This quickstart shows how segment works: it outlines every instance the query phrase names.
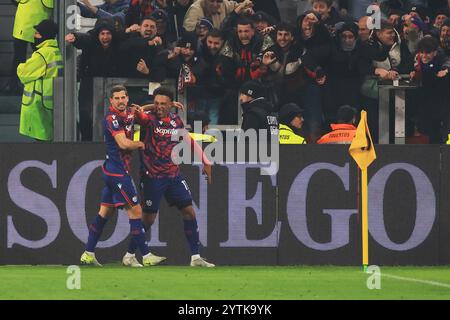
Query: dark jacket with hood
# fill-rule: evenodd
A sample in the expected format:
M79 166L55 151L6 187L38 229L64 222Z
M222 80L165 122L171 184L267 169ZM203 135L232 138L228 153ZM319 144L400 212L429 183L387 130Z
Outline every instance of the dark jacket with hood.
M273 111L273 107L264 97L260 97L248 102L241 105L243 110L242 121L241 129L245 131L249 129L253 129L257 130L262 129L270 130L270 124L268 118Z
M81 77L110 77L117 76L119 72L119 49L120 41L119 36L115 31L114 26L110 20L98 20L95 26L95 28L87 33L75 33L76 40L73 44L75 47L82 50L80 61L79 69ZM106 29L110 31L112 35L112 40L111 45L107 48L103 48L98 38L100 31Z
M410 52L407 45L401 39L400 35L396 32L396 39L394 45L390 46L387 46L381 43L376 34L376 32L373 32L365 46L364 50L366 55L371 58L372 62L371 70L370 74L373 75L376 68L382 68L388 70L394 70L401 74L409 74L413 69L413 57Z

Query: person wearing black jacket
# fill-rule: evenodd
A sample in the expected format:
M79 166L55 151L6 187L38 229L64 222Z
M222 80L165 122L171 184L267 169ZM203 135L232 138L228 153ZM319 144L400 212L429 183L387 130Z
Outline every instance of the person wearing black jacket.
M116 32L114 26L113 21L109 19L105 20L99 19L96 23L95 28L87 33L71 33L65 36L65 40L77 48L82 50L79 66L80 89L79 90L79 129L82 141L92 141L93 117L92 103L93 89L92 77L113 77L118 76L119 62L119 53L120 37Z
M241 85L239 98L243 112L241 129L244 131L251 130L249 129L255 130L259 139L259 130L267 130L267 138L269 142L272 135L276 141L278 141L278 122L276 117L271 114L273 111L273 107L264 97L264 88L261 83L255 80L245 82L242 86Z
M371 68L371 61L364 53L361 47L363 42L358 41L358 25L353 22L345 22L341 27L336 30L336 37L333 43L329 75L329 82L331 89L332 102L331 109L325 111L325 119L332 121L337 112L338 108L343 105L349 105L358 110L361 105L360 88L365 75L369 73Z
M134 33L126 40L122 42L120 47L122 59L121 70L121 75L128 77L146 78L153 82L162 82L165 77L165 66L167 58L167 52L161 49L162 39L155 34L157 32L155 19L151 17L144 17L141 23L139 33Z

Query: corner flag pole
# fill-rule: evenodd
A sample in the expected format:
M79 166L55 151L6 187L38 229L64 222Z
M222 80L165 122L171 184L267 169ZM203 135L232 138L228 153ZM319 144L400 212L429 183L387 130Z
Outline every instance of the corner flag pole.
M368 168L372 162L376 159L376 155L367 121L367 115L366 111L361 111L361 119L358 125L355 136L349 148L349 152L361 170L361 192L362 200L361 204L362 220L362 263L364 271L367 271L368 265L368 239L369 239L368 222Z
M364 272L366 272L368 267L368 233L369 235L368 228L368 177L367 168L361 170L362 176L361 182L362 186L361 185L362 201L362 263Z

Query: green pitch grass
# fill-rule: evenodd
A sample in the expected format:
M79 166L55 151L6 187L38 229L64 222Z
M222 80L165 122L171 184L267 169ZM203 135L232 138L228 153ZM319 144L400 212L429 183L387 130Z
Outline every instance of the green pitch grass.
M0 267L0 299L137 299L184 300L209 299L218 300L231 299L235 300L320 299L450 299L450 267L381 267L381 289L368 290L366 281L370 275L362 272L361 268L353 267L306 267L302 266L284 267L220 267L208 269L185 267L164 266L136 269L127 268L116 265L108 265L102 268L81 267L81 290L70 290L65 286L69 275L65 266L8 266Z

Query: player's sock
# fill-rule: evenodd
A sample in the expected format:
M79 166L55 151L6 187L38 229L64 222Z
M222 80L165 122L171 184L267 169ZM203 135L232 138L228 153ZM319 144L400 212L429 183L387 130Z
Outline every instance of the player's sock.
M184 229L185 235L190 246L191 251L191 255L195 255L199 254L199 244L200 246L199 237L199 232L196 218L192 220L183 220L184 222Z
M130 240L128 249L127 253L131 254L135 254L136 251L138 246L136 242L133 237ZM151 226L143 223L142 222L145 233L151 228Z
M144 228L141 219L129 219L130 227L130 232L132 237L132 241L134 241L139 249L141 253L143 256L148 254L149 253L149 249L146 243L145 242L145 237Z
M86 247L86 251L90 252L94 252L98 241L102 233L104 227L107 221L108 220L104 218L99 215L97 215L92 223L89 227L89 232L88 241Z

